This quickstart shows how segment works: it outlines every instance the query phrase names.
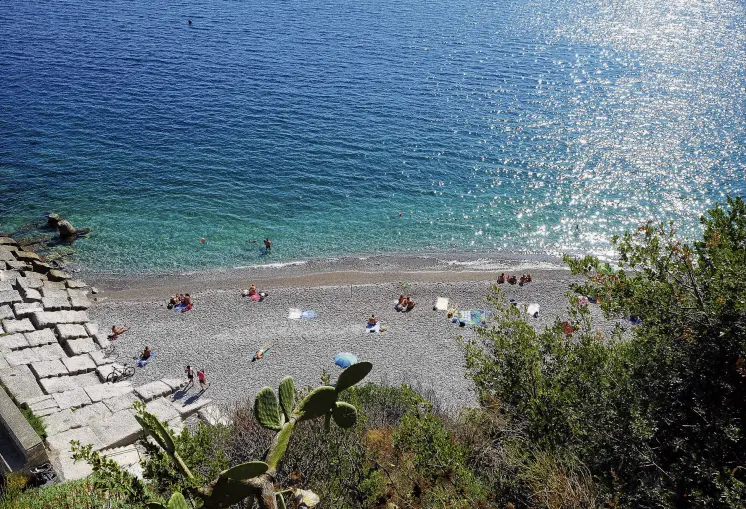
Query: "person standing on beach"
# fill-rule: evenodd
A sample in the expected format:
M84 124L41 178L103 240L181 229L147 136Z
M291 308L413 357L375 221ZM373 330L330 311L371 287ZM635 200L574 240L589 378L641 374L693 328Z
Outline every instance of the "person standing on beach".
M194 382L194 372L190 365L187 365L185 371L186 374L188 379L188 384L187 382L186 387L192 386Z
M197 371L197 376L200 384L200 388L203 392L209 385L206 380L206 376L203 367L203 369Z

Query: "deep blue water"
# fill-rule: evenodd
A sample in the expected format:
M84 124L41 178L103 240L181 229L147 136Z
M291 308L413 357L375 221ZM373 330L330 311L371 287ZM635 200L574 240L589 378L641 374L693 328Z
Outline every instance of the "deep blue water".
M92 270L141 271L222 267L371 252L506 251L557 254L565 251L609 254L609 237L648 219L675 220L685 235L697 234L697 216L730 193L746 195L746 7L743 1L535 0L392 2L324 1L217 1L203 3L166 1L0 1L0 230L10 230L53 209L94 234L76 244L78 262ZM273 239L273 254L260 256L261 239Z

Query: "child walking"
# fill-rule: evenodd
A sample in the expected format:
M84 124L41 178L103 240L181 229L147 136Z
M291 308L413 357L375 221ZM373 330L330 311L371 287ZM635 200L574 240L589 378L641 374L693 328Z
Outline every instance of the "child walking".
M200 385L201 390L204 391L209 385L209 384L206 380L204 369L200 369L197 373L197 375Z

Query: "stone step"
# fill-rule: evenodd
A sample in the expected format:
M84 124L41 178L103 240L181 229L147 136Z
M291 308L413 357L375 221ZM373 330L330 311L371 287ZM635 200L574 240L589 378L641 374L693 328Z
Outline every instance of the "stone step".
M65 376L71 374L69 370L62 360L58 359L53 359L55 360L40 361L32 363L30 365L31 370L38 379L53 377Z
M54 393L53 396L59 407L62 409L68 408L73 409L79 408L84 406L92 404L91 399L83 388L79 387L74 389L61 392Z
M212 400L208 398L197 397L193 397L176 400L171 400L171 403L178 412L182 419L185 419L205 406L210 404Z
M15 290L9 291L0 291L0 305L7 304L11 304L17 302L22 302L23 300L19 292Z
M49 414L42 417L48 437L53 437L69 430L70 429L81 427L75 420L74 414L70 408L65 408Z
M85 386L85 390L93 402L96 402L113 398L121 397L133 391L132 383L129 381L121 381L123 382L109 383L92 383ZM87 376L91 374L87 374L85 375L78 375L81 376Z
M223 414L218 407L212 404L209 404L199 409L197 413L199 418L211 426L221 425L226 426L230 426L230 420L226 417Z
M95 351L99 348L90 337L77 338L79 339L66 340L64 343L65 351L71 356L80 355Z
M4 369L0 369L0 380L19 403L23 404L30 400L43 396L44 394L35 377L27 365L13 367Z
M84 355L79 355L71 357L67 357L60 359L69 372L71 374L87 373L96 369L96 363L86 354Z
M33 301L39 305L42 297L39 291L35 289L29 288L22 288L19 290L25 302ZM39 310L42 310L44 306L40 306Z
M75 421L81 426L86 426L107 418L114 413L102 402L98 402L79 408L73 411Z
M52 378L46 378L39 380L39 383L42 387L45 393L50 394L59 393L76 389L77 388L87 388L94 385L99 385L100 383L95 373L85 373L85 374L65 376Z
M41 360L34 348L24 348L26 349L12 351L4 354L5 360L10 366L14 366L27 365Z
M72 306L68 298L58 298L42 297L41 302L44 310L47 311L72 310Z
M135 402L141 400L132 392L130 392L125 394L107 399L101 400L113 414L121 410L128 409L132 409Z
M67 340L88 337L88 332L84 326L79 324L59 324L54 327L55 333L60 340Z
M140 479L143 479L143 471L140 462L145 456L145 452L141 450L136 444L129 445L105 450L100 454L105 457L117 463L124 470Z
M172 387L161 380L156 380L158 381L151 382L135 388L135 392L143 401L147 402L153 400L153 399L167 394L171 394L174 390Z
M14 303L13 308L15 315L19 318L27 318L33 313L37 311L42 311L42 305L37 302L24 302L22 303ZM29 297L24 295L24 299L29 299Z
M158 418L161 422L167 422L180 416L179 412L174 408L169 399L165 398L158 398L146 403L146 410Z
M107 378L114 369L123 370L125 365L118 363L114 362L114 363L103 364L98 366L95 370L97 375L102 383L107 381Z
M135 417L134 411L127 409L115 413L108 417L92 424L91 428L101 444L101 449L108 449L128 445L133 443L144 434L144 431Z
M0 321L6 319L11 319L15 318L15 316L13 310L10 305L6 304L7 305L0 305Z
M16 350L29 347L29 344L26 337L23 333L15 333L9 335L0 337L0 351L5 350Z
M53 327L58 324L64 324L68 323L79 324L83 324L90 321L86 311L39 311L41 312L36 312L31 315L31 320L36 329L40 329L49 327Z
M87 353L96 366L100 366L113 363L115 359L113 358L107 357L105 352L101 350L97 350Z
M66 357L66 354L60 345L56 341L52 344L49 344L29 349L36 353L40 361L58 359Z
M27 318L23 318L19 319L8 319L2 320L2 325L5 333L9 334L21 332L31 332L35 330L35 329L31 321Z
M27 341L29 345L33 347L40 346L57 343L57 339L55 335L51 329L41 329L41 330L30 332L24 333Z

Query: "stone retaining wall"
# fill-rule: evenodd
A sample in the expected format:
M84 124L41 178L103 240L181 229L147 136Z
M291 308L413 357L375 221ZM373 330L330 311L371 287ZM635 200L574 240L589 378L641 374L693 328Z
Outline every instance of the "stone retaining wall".
M90 321L86 311L90 305L86 284L61 271L52 269L34 253L22 250L10 237L0 237L0 379L19 404L27 407L43 419L47 431L45 456L38 455L41 441L11 401L12 408L0 402L0 420L5 426L5 431L24 450L22 466L0 459L0 465L4 463L12 470L22 469L48 455L62 480L82 478L90 473L89 465L73 462L70 451L70 440L78 440L99 450L107 450L133 444L143 433L134 416L133 403L138 400L145 402L149 411L176 429L182 428L184 419L202 409L202 417L211 422L221 421L218 411L211 406L205 411L211 400L205 398L186 406L170 396L184 384L182 379L162 379L135 388L130 382L105 383L106 377L116 364L101 349L108 340L99 333L98 326ZM14 411L23 418L23 424L14 416ZM29 436L28 428L36 438Z

